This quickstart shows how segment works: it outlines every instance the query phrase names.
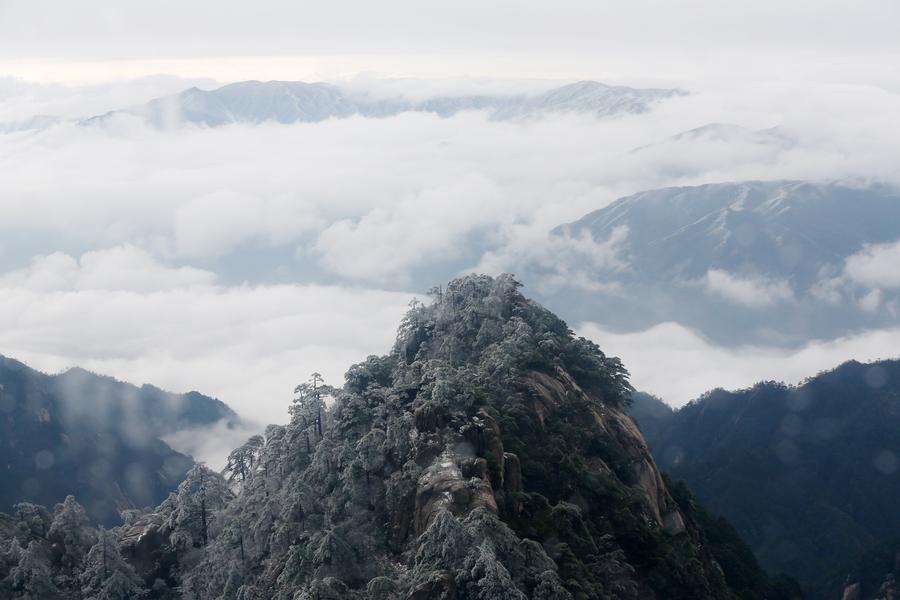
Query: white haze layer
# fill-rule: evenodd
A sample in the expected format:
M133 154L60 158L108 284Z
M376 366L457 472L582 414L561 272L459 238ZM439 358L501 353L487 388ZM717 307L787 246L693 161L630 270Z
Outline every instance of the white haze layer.
M44 260L38 267L45 275L38 286L27 287L18 276L10 281L0 280L0 347L3 353L46 371L58 371L76 365L98 373L110 374L137 384L149 383L174 391L196 390L223 400L252 423L284 422L295 384L305 381L314 370L323 374L328 382L341 383L347 367L371 354L382 354L390 348L395 330L412 295L338 286L302 285L255 285L223 286L207 284L207 276L200 271L195 284L186 286L182 270L155 266L157 289L134 288L131 275L117 268L96 284L82 285L88 276L75 276L73 285L56 276L63 285L47 287L49 267ZM70 261L56 260L62 273L70 273ZM137 269L143 268L142 257L131 258ZM118 248L106 252L124 255Z
M735 389L745 388L765 379L795 384L822 371L831 369L850 359L866 362L882 359L897 358L897 350L900 346L900 329L869 331L828 341L814 340L794 349L743 346L727 348L714 345L694 331L673 322L665 322L644 331L625 334L611 333L595 323L583 323L577 328L578 333L596 341L608 354L619 356L630 371L632 384L638 389L658 396L674 407L681 406L714 388Z
M0 135L0 352L47 371L77 365L135 383L149 382L174 391L193 389L218 397L255 421L284 421L293 386L316 370L336 384L349 364L389 350L396 326L424 273L516 270L523 260L554 262L546 257L586 256L619 270L628 268L615 253L615 241L576 240L564 248L546 232L626 194L662 186L751 179L860 179L900 183L900 96L871 85L782 84L710 85L662 104L648 114L600 120L588 115L558 115L521 122L494 122L481 113L463 113L449 119L414 113L380 120L357 118L296 125L267 124L157 131L128 116L95 128L63 123L47 130ZM794 350L716 348L677 324L664 324L644 332L616 336L587 325L580 328L611 354L622 354L638 385L679 404L714 386L747 385L760 378L800 378L848 359L895 355L897 332L867 332ZM708 282L710 291L744 303L769 304L791 300L776 282L740 281L718 272ZM672 146L667 137L716 121L755 130L779 127L780 137L683 138ZM892 264L895 246L873 247L848 267L846 279L868 285ZM21 117L25 93L41 106L76 106L56 100L60 89L8 84L0 106ZM562 270L526 284L525 292L582 275ZM104 100L85 104L116 108L106 87ZM880 309L878 289L863 308ZM237 268L245 256L255 257L251 268ZM582 281L580 285L602 289L603 281Z
M737 81L815 81L871 83L899 91L900 77L896 68L900 54L900 5L894 0L791 0L681 0L563 0L541 3L460 1L435 7L411 0L380 2L349 0L313 3L284 0L211 0L135 2L116 0L4 0L0 5L0 72L41 80L93 81L161 72L231 81L239 79L333 79L371 71L382 77L438 77L453 76L595 78L629 84L691 85L704 78Z

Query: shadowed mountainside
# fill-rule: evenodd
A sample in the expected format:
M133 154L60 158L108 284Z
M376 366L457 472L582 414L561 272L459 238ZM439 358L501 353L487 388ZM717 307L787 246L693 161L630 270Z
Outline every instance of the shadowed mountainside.
M710 510L727 518L757 554L763 566L775 572L785 572L804 582L810 590L821 590L826 580L842 582L855 571L854 561L880 544L894 542L900 535L900 388L900 361L883 361L867 364L851 361L794 387L768 381L735 393L716 389L677 411L661 409L656 398L637 394L631 412L642 428L660 465L674 478L683 479ZM883 579L888 567L876 575Z
M7 511L17 502L26 501L51 506L73 493L84 504L90 519L108 524L118 523L120 510L155 505L177 486L193 463L191 458L175 451L160 439L164 435L188 428L212 424L222 420L237 422L237 415L222 402L197 393L173 394L148 385L140 388L79 369L73 369L56 376L43 374L9 358L0 357L0 467L3 473L3 484L0 488L0 507Z

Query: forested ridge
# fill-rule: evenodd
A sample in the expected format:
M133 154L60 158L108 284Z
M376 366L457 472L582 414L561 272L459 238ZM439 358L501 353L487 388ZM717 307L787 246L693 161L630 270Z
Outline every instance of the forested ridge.
M794 386L768 380L738 391L715 389L675 412L647 394L634 394L630 410L648 440L660 466L674 478L683 479L706 507L729 520L770 572L786 572L803 583L811 598L839 598L844 587L859 583L859 599L876 598L885 577L900 575L894 557L900 546L900 361L886 360L869 363L850 361Z

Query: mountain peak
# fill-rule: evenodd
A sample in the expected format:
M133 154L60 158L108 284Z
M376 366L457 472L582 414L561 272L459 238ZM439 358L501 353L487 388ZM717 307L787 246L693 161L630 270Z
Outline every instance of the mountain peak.
M429 305L414 304L402 323L394 351L406 364L424 360L443 360L452 365L479 364L484 360L492 361L488 368L497 373L535 371L554 374L561 369L568 373L578 385L615 406L624 405L631 392L626 371L618 359L607 357L595 344L584 338L576 338L565 322L537 303L524 297L518 289L522 286L512 275L504 274L495 278L485 275L468 275L451 281L445 289L432 289L433 302Z
M695 510L686 497L677 502L654 463L639 430L621 409L628 383L623 367L590 343L575 337L562 320L522 295L513 276L466 275L432 291L431 304L414 303L401 326L393 353L350 367L343 390L328 390L335 398L329 410L309 388L300 394L287 427L271 426L257 450L259 467L247 473L238 496L225 510L223 526L183 585L202 587L202 598L222 596L224 583L270 598L287 589L295 597L457 598L564 599L595 597L737 598L702 539ZM235 569L247 557L263 556L278 569ZM753 574L765 589L765 575ZM234 539L243 540L239 554Z

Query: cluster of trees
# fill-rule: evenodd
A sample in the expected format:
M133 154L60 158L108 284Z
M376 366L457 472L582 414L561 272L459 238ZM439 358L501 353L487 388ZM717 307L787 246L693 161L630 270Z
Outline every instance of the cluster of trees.
M153 511L125 511L123 525L110 529L93 527L84 508L70 495L50 513L43 507L28 503L17 504L12 515L4 518L0 532L0 597L16 600L132 600L143 598L180 598L179 586L182 576L199 557L219 523L216 518L233 495L222 476L201 465L196 465L169 498ZM142 562L135 552L144 535L161 540L149 565ZM169 569L160 569L161 562ZM148 515L158 518L147 520ZM157 560L162 555L166 560Z
M18 504L5 532L9 539L0 540L0 597L27 600L46 600L76 598L83 600L128 600L142 596L141 582L132 566L124 559L118 539L114 531L91 528L84 508L71 495L55 507L52 515L43 507L26 503Z
M434 301L428 305L413 301L401 325L394 350L405 363L413 363L426 357L446 361L451 367L478 366L499 384L513 382L532 369L555 375L559 368L569 374L579 386L606 405L619 407L628 404L633 390L628 380L628 372L618 358L606 356L594 342L575 335L565 322L539 304L524 297L519 291L522 284L511 275L505 274L495 278L483 275L471 275L451 281L446 288L434 288L429 292Z

